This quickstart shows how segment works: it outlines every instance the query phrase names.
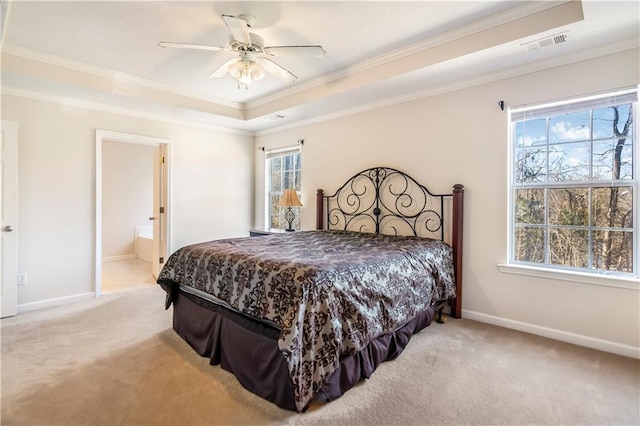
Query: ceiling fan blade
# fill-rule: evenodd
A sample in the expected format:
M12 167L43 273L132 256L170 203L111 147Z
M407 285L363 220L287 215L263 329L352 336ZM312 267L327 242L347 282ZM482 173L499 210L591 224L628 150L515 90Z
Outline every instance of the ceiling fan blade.
M274 46L264 47L263 50L265 53L271 56L283 56L287 55L292 56L315 57L323 57L326 53L322 46L316 45L304 45L300 46Z
M266 70L277 77L285 81L292 83L296 81L298 77L292 73L269 59L261 58L258 63Z
M228 72L229 66L236 62L240 61L240 59L238 58L234 58L227 61L215 70L209 75L209 78L215 78L217 79L222 78L226 76Z
M229 15L221 15L226 24L234 39L242 43L247 44L251 44L251 38L249 32L249 28L246 21L242 19Z
M172 42L158 42L158 46L165 48L173 48L196 49L203 50L220 51L228 51L229 49L221 47L195 44L178 43Z

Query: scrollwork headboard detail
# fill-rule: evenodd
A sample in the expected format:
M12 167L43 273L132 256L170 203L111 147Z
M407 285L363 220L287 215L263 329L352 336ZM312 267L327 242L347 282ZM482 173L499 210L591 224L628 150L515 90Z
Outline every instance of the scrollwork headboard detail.
M455 274L458 298L451 304L451 316L459 319L461 311L463 199L464 187L460 184L455 184L451 194L434 194L407 174L389 167L375 167L358 172L348 180L332 195L325 195L323 189L318 189L317 196L316 229L333 229L396 235L411 235L438 239L448 242L453 248Z
M425 236L445 240L445 199L452 199L454 194L434 194L410 176L396 169L385 167L375 167L360 172L352 177L332 195L324 195L324 191L320 190L323 198L323 206L325 210L326 228L397 235L406 235Z

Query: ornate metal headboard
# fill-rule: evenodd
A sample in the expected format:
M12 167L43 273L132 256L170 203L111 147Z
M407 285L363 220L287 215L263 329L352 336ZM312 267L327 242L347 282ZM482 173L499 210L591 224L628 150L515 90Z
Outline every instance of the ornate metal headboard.
M396 235L412 235L439 239L447 242L453 247L454 265L458 297L451 304L451 315L459 319L461 312L462 277L462 240L464 187L460 184L454 184L452 194L434 194L410 176L396 169L385 167L375 167L359 172L353 176L332 195L325 195L322 189L317 190L316 230L326 229L333 229Z
M452 200L454 194L434 194L410 176L396 169L385 167L375 167L360 172L352 177L332 195L324 195L323 191L319 190L318 198L322 195L326 218L326 228L397 235L411 235L435 238L445 241L445 209L451 208L451 202L444 203L446 199Z

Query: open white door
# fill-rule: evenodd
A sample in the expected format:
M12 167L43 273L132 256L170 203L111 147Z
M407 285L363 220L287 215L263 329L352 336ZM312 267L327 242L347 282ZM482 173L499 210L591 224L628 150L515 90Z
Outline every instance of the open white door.
M153 201L153 233L152 256L152 273L156 280L166 258L166 229L166 220L167 214L166 210L167 190L167 181L166 144L159 144L154 152Z
M0 265L1 291L0 314L2 318L17 314L17 223L18 197L18 126L17 122L2 121L2 126L0 134L0 185L1 189L0 202Z

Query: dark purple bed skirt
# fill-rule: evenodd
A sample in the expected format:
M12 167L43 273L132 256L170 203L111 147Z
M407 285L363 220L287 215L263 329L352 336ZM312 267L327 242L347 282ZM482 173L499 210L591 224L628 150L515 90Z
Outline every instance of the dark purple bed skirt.
M243 387L255 394L285 409L297 411L286 361L277 345L279 331L273 327L236 313L191 295L180 292L173 300L174 309L173 326L176 332L200 355L210 358L210 365L220 364L222 368L234 374ZM430 324L434 316L434 308L430 308L396 331L379 337L358 353L342 358L339 367L316 395L318 399L330 401L339 397L364 378L369 378L378 365L385 361L394 359L402 352L413 335Z

